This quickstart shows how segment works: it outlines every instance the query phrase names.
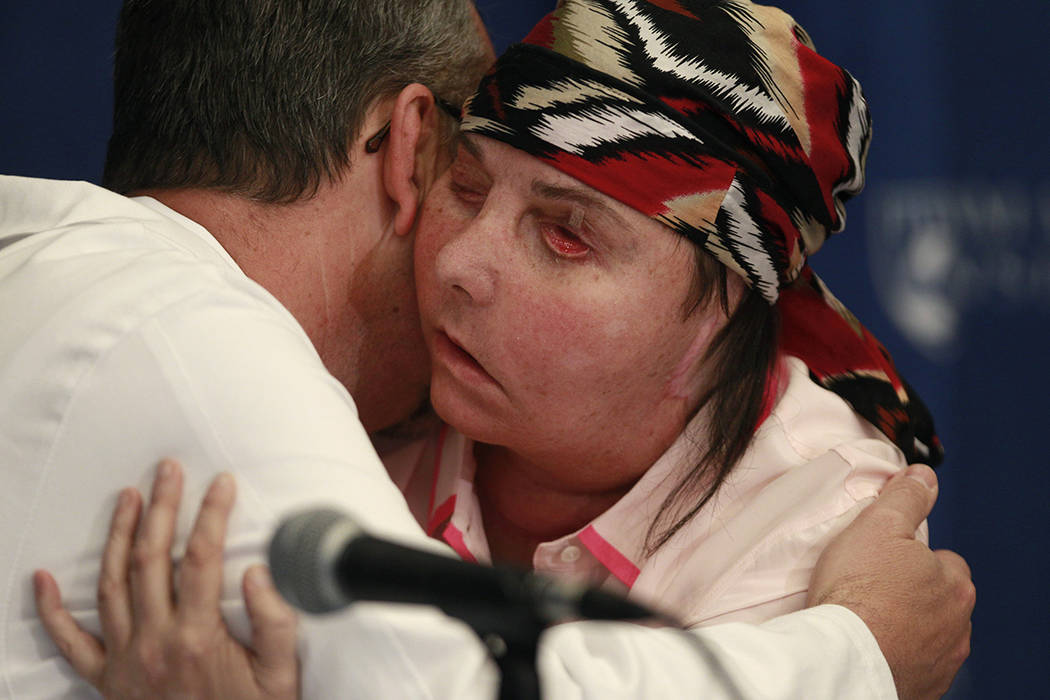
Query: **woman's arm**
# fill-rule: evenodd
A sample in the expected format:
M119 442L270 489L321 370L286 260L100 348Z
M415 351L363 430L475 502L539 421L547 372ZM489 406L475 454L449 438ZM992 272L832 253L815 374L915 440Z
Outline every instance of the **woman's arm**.
M231 636L221 616L219 604L222 588L222 555L228 519L235 499L234 479L227 473L216 477L206 492L172 591L171 552L174 528L182 492L183 472L177 463L166 461L160 464L147 511L140 524L141 498L136 489L125 489L119 498L106 543L98 587L98 602L103 634L101 642L81 629L63 606L56 582L46 571L33 574L38 612L48 631L72 666L107 698L232 698L277 700L298 698L299 672L296 654L296 614L277 594L263 565L249 569L244 578L243 593L252 628L252 648L246 648Z
M558 626L540 651L545 697L680 697L684 693L707 698L825 698L838 700L896 696L890 670L901 699L927 700L943 695L968 652L974 594L968 568L956 554L932 551L914 539L915 528L928 514L936 495L935 477L927 468L911 468L906 475L928 479L929 487L903 474L892 480L878 500L837 538L818 563L810 590L810 604L837 603L856 612L823 605L760 625L726 625L695 632L707 650L703 656L684 633L622 624L574 623ZM99 593L104 643L81 631L62 606L54 581L44 573L36 575L38 608L50 634L76 669L108 698L173 697L218 698L293 698L299 688L292 615L266 577L260 586L245 585L246 604L253 624L252 649L244 648L228 634L218 610L224 528L234 494L220 479L211 486L193 531L176 585L177 603L173 605L169 580L171 531L180 495L179 469L158 479L139 534L132 536L140 505L135 494L120 502L107 544ZM426 678L413 679L421 697L480 697L493 694L494 687L469 669L460 674L439 661ZM442 627L406 627L405 634L432 638L435 659L454 636L440 634L451 622ZM319 697L355 695L330 678ZM384 672L380 669L357 668L345 661L338 666L355 675ZM347 661L354 656L328 643L324 652ZM889 670L875 645L876 640L890 663Z

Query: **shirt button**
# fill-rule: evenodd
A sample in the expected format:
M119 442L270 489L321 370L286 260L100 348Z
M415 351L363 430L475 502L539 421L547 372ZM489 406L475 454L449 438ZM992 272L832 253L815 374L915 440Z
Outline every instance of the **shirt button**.
M578 561L582 555L579 547L572 545L568 545L561 551L560 556L561 561L565 563L574 563Z

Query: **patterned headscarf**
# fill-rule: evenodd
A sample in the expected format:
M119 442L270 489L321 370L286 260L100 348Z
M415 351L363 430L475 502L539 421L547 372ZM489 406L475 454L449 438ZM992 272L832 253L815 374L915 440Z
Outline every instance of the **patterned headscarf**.
M828 291L805 262L830 234L843 230L846 201L861 190L872 122L858 82L844 70L818 55L805 32L783 11L742 0L563 0L525 38L502 55L466 106L463 130L497 139L526 152L673 229L707 251L780 310L782 324L781 350L805 361L814 380L840 395L901 448L909 461L940 462L943 452L926 408L897 373L886 350Z

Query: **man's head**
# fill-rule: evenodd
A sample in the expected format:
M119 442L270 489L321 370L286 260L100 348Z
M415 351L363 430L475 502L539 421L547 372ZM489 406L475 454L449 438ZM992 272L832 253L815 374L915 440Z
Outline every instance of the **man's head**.
M351 165L350 145L359 134L369 108L378 98L393 95L410 83L423 83L439 96L457 105L471 92L490 58L474 30L476 18L472 0L206 0L125 0L116 39L114 127L107 156L104 185L123 194L145 189L199 187L219 190L268 202L286 202L312 193L321 182Z
M471 0L125 0L117 34L114 123L103 183L119 193L150 195L208 229L247 274L277 298L300 322L328 369L353 395L366 428L374 431L406 418L425 396L429 370L419 328L411 269L411 238L417 206L449 156L445 151L456 123L435 106L434 95L458 106L471 91L495 56Z

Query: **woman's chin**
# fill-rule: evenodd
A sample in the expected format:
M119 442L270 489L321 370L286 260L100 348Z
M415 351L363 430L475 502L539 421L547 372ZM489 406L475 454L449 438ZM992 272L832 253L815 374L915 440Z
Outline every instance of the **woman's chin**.
M484 410L477 400L473 400L459 393L445 390L440 381L431 384L430 401L434 411L443 421L465 436L477 442L492 443L498 435L494 427L500 423L492 411Z

